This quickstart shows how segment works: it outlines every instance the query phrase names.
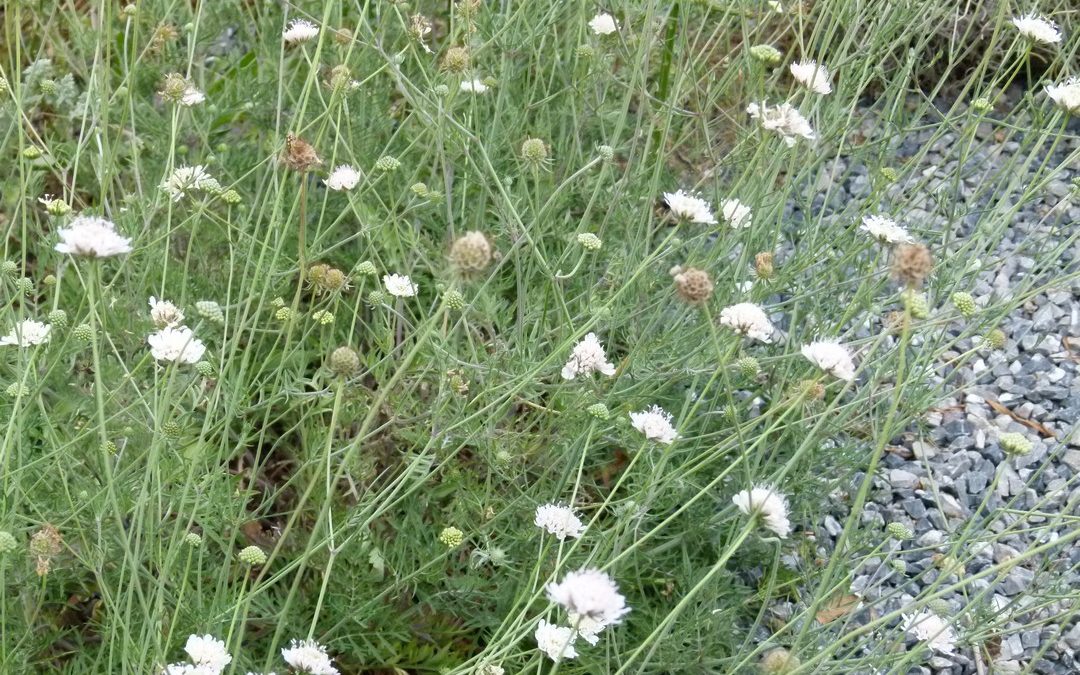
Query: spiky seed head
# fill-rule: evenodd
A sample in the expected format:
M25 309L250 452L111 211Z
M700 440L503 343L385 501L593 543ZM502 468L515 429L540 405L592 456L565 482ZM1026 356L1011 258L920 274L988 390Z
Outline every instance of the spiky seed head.
M310 283L314 285L320 285L326 274L330 269L329 265L319 263L313 265L308 269L307 278Z
M706 302L712 295L714 288L710 275L704 270L692 267L681 268L673 276L677 293L682 300L691 304L700 304Z
M885 527L888 535L900 541L906 541L912 539L914 535L911 529L899 522L891 522Z
M327 272L322 284L323 288L328 291L334 292L348 289L349 281L347 276L342 270L335 268L330 268Z
M527 138L522 144L520 151L522 159L529 164L536 166L540 165L547 161L549 154L548 146L542 139L536 138Z
M187 80L182 74L173 72L166 75L159 93L164 99L171 101L179 101L183 98L189 87Z
M898 245L893 251L892 273L894 278L904 286L910 288L919 288L932 271L933 261L930 251L925 245L918 243Z
M443 58L442 63L442 69L450 73L459 74L464 73L470 69L471 65L471 56L467 48L460 46L456 46L448 49Z
M240 561L249 566L261 566L265 564L267 560L267 555L262 549L257 546L252 545L246 547L239 552L238 557Z
M999 435L999 445L1006 454L1017 456L1025 455L1031 452L1034 444L1021 433L1010 432Z
M453 242L450 253L450 260L454 267L461 273L465 275L473 275L483 271L492 262L492 246L484 234L478 231L469 231Z
M336 375L340 377L347 377L355 373L360 368L360 360L358 355L355 350L348 346L340 346L333 351L329 359L329 366L331 371Z
M960 314L966 318L970 318L974 316L977 310L974 298L970 293L960 291L952 294L951 299L952 303L956 307Z
M773 279L775 275L774 262L774 254L770 251L765 251L755 254L754 272L757 278L766 281Z

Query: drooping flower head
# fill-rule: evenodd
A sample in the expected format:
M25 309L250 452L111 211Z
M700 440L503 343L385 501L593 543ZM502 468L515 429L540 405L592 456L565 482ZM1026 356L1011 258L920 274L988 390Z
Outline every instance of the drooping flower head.
M181 325L184 319L184 314L174 303L164 300L159 300L152 296L149 299L150 313L151 319L158 328L173 327Z
M326 647L313 640L297 640L293 639L288 648L282 648L281 653L283 658L289 666L298 672L310 675L339 675L338 669L332 665L332 660L327 653Z
M671 213L679 220L702 224L716 224L716 219L708 202L692 194L680 189L673 193L663 193L664 201Z
M577 657L577 653L573 646L577 636L575 632L570 628L548 623L545 619L540 619L534 635L539 649L543 652L553 661L558 661L563 658L572 659Z
M283 32L282 37L286 44L294 44L309 41L317 37L320 29L317 25L309 21L302 19L293 19Z
M860 229L866 232L881 243L891 244L910 243L914 241L908 231L890 218L879 215L872 215L863 217Z
M921 611L914 614L903 614L903 630L914 634L917 639L924 641L931 647L943 653L950 654L954 653L958 639L957 634L948 621L930 611Z
M184 648L190 659L195 666L205 667L219 674L232 660L231 655L227 652L225 643L208 634L203 636L195 635L190 635Z
M749 490L744 490L736 494L731 501L746 515L759 515L762 520L762 524L781 538L785 538L791 533L791 526L788 516L788 507L786 497L770 486L756 486Z
M351 166L347 165L340 165L333 170L324 182L330 190L339 191L344 191L351 190L357 186L361 177L359 172Z
M118 234L113 223L103 218L93 216L79 215L65 228L61 228L58 232L60 240L55 247L56 251L76 256L89 257L109 257L132 252L131 240Z
M16 324L11 332L6 336L0 337L0 345L16 345L22 347L37 346L48 342L51 330L51 325L29 319L24 319Z
M1055 44L1061 42L1062 34L1054 23L1030 12L1029 14L1012 18L1012 22L1022 36L1033 41L1048 44Z
M731 329L744 336L766 343L770 342L774 329L766 313L759 305L747 302L738 304L724 308L720 314L720 324Z
M763 129L780 134L788 147L794 146L798 138L814 140L816 136L808 121L798 110L788 103L784 103L777 106L769 106L764 102L760 104L752 103L747 107L747 111L751 118L758 120Z
M556 537L559 541L563 541L567 538L579 538L584 528L582 522L575 514L571 507L558 504L544 504L537 507L534 519L535 525L545 530Z
M396 297L412 297L416 295L418 288L416 284L412 282L409 276L396 274L388 274L383 276L383 281L388 293Z
M634 428L646 436L647 440L653 440L663 444L671 444L679 437L672 423L672 415L657 405L653 405L649 409L629 414Z
M617 585L608 574L597 569L585 568L568 573L561 582L548 584L547 593L550 600L564 607L567 611L602 622L606 625L618 624L630 610L626 605L624 596L619 592Z
M589 27L595 35L609 35L615 33L618 29L618 25L614 18L609 14L605 13L598 13L588 23Z
M834 341L815 341L802 347L801 351L802 355L823 371L845 381L853 381L855 374L855 368L851 353L846 347Z
M186 327L167 327L147 337L147 341L151 349L151 353L156 360L166 362L192 364L197 363L205 353L206 348L203 342L194 337L192 330Z
M615 374L615 368L613 364L607 361L604 348L595 334L590 332L574 347L569 359L561 371L562 377L568 380L573 380L579 375L587 375L595 373L611 376Z

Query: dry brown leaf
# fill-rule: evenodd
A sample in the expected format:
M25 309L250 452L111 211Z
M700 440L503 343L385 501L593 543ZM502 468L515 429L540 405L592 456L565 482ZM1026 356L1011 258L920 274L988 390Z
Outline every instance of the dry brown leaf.
M859 606L860 600L858 596L847 594L841 594L830 599L815 615L816 620L821 624L826 624L839 618L844 616L853 611Z

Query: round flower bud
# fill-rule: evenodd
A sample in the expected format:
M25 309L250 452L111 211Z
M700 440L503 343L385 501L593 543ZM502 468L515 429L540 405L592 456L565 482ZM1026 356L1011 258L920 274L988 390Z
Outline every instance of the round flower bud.
M372 276L377 275L377 267L370 261L363 261L356 267L356 274L364 276Z
M25 277L21 277L14 282L15 287L18 292L24 295L28 295L34 290L34 284L31 278Z
M595 49L590 45L584 44L577 47L575 51L577 58L583 60L591 60L595 55Z
M329 359L329 366L331 371L336 375L342 377L348 377L357 371L360 366L360 362L359 357L355 350L347 346L342 346L335 349L332 353Z
M471 64L471 57L467 48L459 46L455 46L448 49L442 60L442 67L445 71L453 73L463 73L469 69Z
M387 172L393 172L400 168L401 164L399 160L392 156L387 155L379 158L375 164L375 168L380 171Z
M889 183L894 183L898 180L899 176L895 169L891 167L883 167L879 170L879 174L882 179Z
M889 560L889 565L896 573L901 574L906 574L907 570L907 566L905 561L898 558L893 559Z
M207 361L200 361L195 364L195 369L202 377L212 377L214 373L214 365Z
M412 185L410 189L414 194L421 197L425 197L429 191L428 187L425 183L421 182L417 182Z
M43 154L41 150L35 146L30 146L25 148L22 154L24 158L31 160L38 159Z
M260 566L265 564L267 560L265 552L257 546L252 545L244 548L239 552L238 557L240 561L250 566Z
M386 293L377 288L368 293L367 299L368 305L377 306L385 304L387 297Z
M219 324L224 322L224 312L217 302L206 300L195 302L196 312L205 319Z
M894 250L892 264L892 274L894 278L908 288L919 288L932 271L933 261L929 249L923 244L914 243L898 245Z
M111 440L107 440L102 443L100 447L102 452L109 455L115 455L117 452L117 447L115 443Z
M936 598L936 599L929 601L926 606L928 609L939 616L947 616L951 615L953 611L949 603L943 598Z
M465 300L462 294L455 289L450 289L443 294L443 301L448 308L459 311L465 307Z
M352 42L354 38L353 32L348 28L342 27L333 32L333 37L336 43L340 45L345 46Z
M767 281L775 277L774 260L774 254L770 251L764 251L755 254L754 272L757 278L763 280Z
M335 319L334 314L326 310L318 310L311 314L311 319L320 325L329 325L333 323Z
M5 393L9 398L16 398L20 396L29 396L30 391L28 386L20 382L13 382L6 388Z
M598 155L603 162L612 162L614 158L615 154L614 148L609 145L601 145L597 147Z
M1000 349L1004 347L1007 340L1007 336L1001 329L995 328L988 333L985 338L987 344L994 349Z
M437 84L432 90L434 94L438 97L442 98L448 96L450 91L449 87L445 84Z
M607 420L610 416L610 412L607 406L602 403L591 404L587 409L587 413L594 418L601 420Z
M62 329L67 327L68 323L68 317L66 312L60 308L49 312L48 317L49 322L55 329Z
M9 531L0 531L0 555L5 555L14 552L18 547L18 543L15 537Z
M976 312L977 308L973 296L969 293L960 291L952 294L951 301L964 318L971 318Z
M980 114L984 114L992 110L992 103L987 97L979 97L972 102L971 107L973 111Z
M47 287L55 286L57 282L57 278L54 275L50 274L45 276L42 280L42 284Z
M774 65L780 62L782 58L782 53L776 48L771 45L765 44L754 45L750 49L750 53L753 58L767 65Z
M891 522L886 526L886 530L889 535L897 540L904 541L912 539L914 535L910 528L899 522Z
M274 312L275 319L281 322L290 322L294 317L294 313L291 307L280 307Z
M793 672L801 665L800 660L784 648L775 648L766 653L761 659L760 666L762 671L771 675L782 675Z
M748 356L740 358L735 361L736 368L742 377L748 380L756 378L760 371L760 365L757 359L753 357Z
M170 440L176 440L180 438L182 434L182 429L181 425L174 421L168 421L162 425L161 430L164 437Z
M192 548L196 548L201 547L203 541L202 536L194 532L190 532L185 535L184 540L185 544Z
M577 241L584 249L591 251L598 251L602 246L602 240L594 234L586 232L577 235Z
M528 163L537 166L547 161L549 153L548 148L543 140L536 138L528 138L522 144L520 152L522 158Z
M466 275L475 274L481 272L492 262L492 248L484 234L478 231L470 231L457 239L451 247L450 256L451 263L462 273Z
M676 286L677 293L681 299L690 304L698 304L706 302L712 295L714 286L709 274L703 270L691 267L682 268L673 276Z
M1000 435L998 441L1000 446L1005 453L1011 455L1025 455L1031 452L1033 445L1022 433L1009 432Z
M80 342L88 343L92 341L94 337L94 331L90 325L84 323L77 326L73 329L72 334L75 339Z
M449 548L455 548L463 543L464 539L464 535L462 531L455 527L451 526L445 528L439 533L438 538L440 542Z
M929 317L930 311L929 304L925 294L917 292L910 288L901 295L902 302L906 310L910 313L913 318L920 319L925 319Z
M228 189L222 193L221 198L225 203L232 205L239 204L242 200L241 195L234 189Z
M6 260L0 263L0 272L7 276L14 276L19 270L18 264L12 261Z

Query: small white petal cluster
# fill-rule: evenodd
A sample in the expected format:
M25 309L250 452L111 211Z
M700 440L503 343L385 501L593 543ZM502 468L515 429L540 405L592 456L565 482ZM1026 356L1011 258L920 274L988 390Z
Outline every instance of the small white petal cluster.
M500 666L501 665L487 663L489 664L483 664L475 670L475 675L505 675L505 669Z
M853 381L855 374L855 368L851 353L845 346L833 341L816 341L802 347L801 351L802 355L823 371L845 381Z
M788 507L786 497L770 486L756 486L749 490L744 490L736 494L731 500L744 514L751 515L757 514L761 516L763 524L781 538L786 538L790 533L792 528L788 517Z
M863 217L860 229L866 232L881 243L891 244L910 243L914 241L908 231L890 218L879 215L872 215Z
M737 199L727 199L721 202L721 212L724 219L730 226L737 229L748 228L752 225L752 212L751 207L743 203Z
M547 592L549 600L562 606L569 612L601 622L606 626L620 623L623 617L630 611L614 580L606 573L597 569L585 568L568 573L561 582L547 584Z
M152 355L158 361L177 363L193 364L199 361L205 353L206 348L203 342L194 337L192 330L186 327L166 327L161 330L148 336L147 341L150 347Z
M540 619L534 635L539 649L555 662L563 658L571 659L576 658L577 653L573 646L577 636L575 632L570 628L548 623L545 619Z
M195 635L190 635L183 650L188 654L191 663L177 663L168 665L162 670L162 675L219 675L224 672L226 666L232 662L232 656L228 653L225 643L208 634L203 636Z
M572 380L581 374L588 375L594 372L609 376L615 375L615 368L613 364L607 361L604 348L595 334L590 332L573 348L571 355L561 372L563 379Z
M1046 86L1046 91L1049 97L1059 106L1066 111L1073 114L1080 114L1080 78L1074 77L1066 80L1060 84Z
M589 644L595 646L599 641L599 633L603 631L609 624L602 619L589 617L585 615L570 611L568 614L568 621L570 625L575 627L577 634Z
M813 60L791 63L790 71L794 79L800 84L816 94L826 95L832 92L832 87L830 82L831 76L827 68Z
M351 190L356 187L359 182L361 177L359 172L353 167L348 165L340 165L331 172L324 182L330 190L339 191L344 191Z
M319 27L313 23L303 19L293 19L283 32L282 36L285 43L290 44L294 44L308 41L317 37L319 33Z
M161 675L219 675L223 671L213 669L206 666L196 665L185 663L176 663L165 666Z
M464 80L460 83L459 87L462 92L481 94L487 92L489 88L484 82L478 79L473 79L469 80Z
M168 193L174 201L179 201L191 192L211 192L216 193L221 191L221 187L217 180L207 173L203 165L185 166L176 168L170 176L162 182L159 188Z
M766 343L770 342L772 334L774 329L766 313L759 305L747 302L734 305L724 308L720 314L720 324L750 338Z
M1012 22L1022 36L1033 41L1048 44L1055 44L1061 42L1062 34L1056 25L1052 22L1034 14L1029 14L1013 18Z
M299 673L305 673L309 675L339 675L338 669L334 667L325 647L312 640L292 640L288 648L282 648L281 652L283 658L289 665L293 669Z
M557 504L545 504L537 507L534 519L535 525L554 535L559 541L563 541L567 538L579 538L584 529L582 522L575 514L571 507Z
M417 291L417 285L412 282L409 276L396 274L388 274L383 276L383 282L388 292L392 295L398 297L411 297L416 295Z
M930 611L921 611L915 614L903 614L903 631L913 633L917 639L924 641L934 649L947 654L952 654L955 650L958 637L954 629L945 619Z
M185 317L183 313L174 303L164 300L159 300L152 296L149 299L150 313L151 319L158 328L173 327L181 325Z
M192 85L189 84L180 97L179 102L182 106L191 107L203 103L206 98L204 94Z
M118 234L112 222L98 217L81 215L72 220L69 226L58 231L60 240L55 246L56 251L76 256L93 257L109 257L132 252L131 240Z
M618 29L618 25L616 21L610 14L604 13L598 13L587 24L595 35L609 35L615 33Z
M764 102L760 104L752 103L747 107L747 111L753 119L758 120L764 130L776 132L782 136L787 146L794 146L798 138L814 140L816 136L809 123L800 112L788 103L784 103L777 106L769 106Z
M678 435L671 422L673 416L657 405L653 405L649 409L629 414L633 427L644 435L649 440L654 440L663 444L670 444L677 440Z
M697 196L680 189L673 193L663 193L665 204L676 218L690 222L704 224L716 224L716 220L709 203Z
M49 341L51 325L33 320L25 319L15 325L11 333L6 336L0 337L0 345L16 345L22 347L41 345Z

